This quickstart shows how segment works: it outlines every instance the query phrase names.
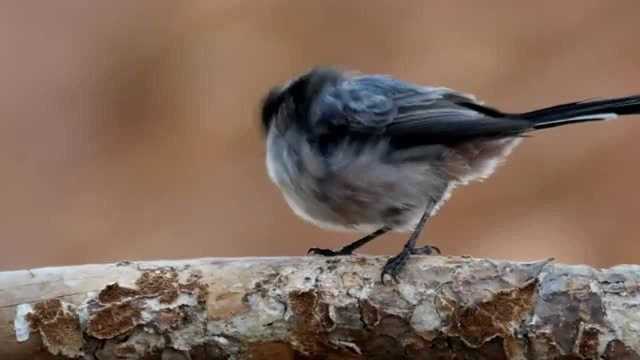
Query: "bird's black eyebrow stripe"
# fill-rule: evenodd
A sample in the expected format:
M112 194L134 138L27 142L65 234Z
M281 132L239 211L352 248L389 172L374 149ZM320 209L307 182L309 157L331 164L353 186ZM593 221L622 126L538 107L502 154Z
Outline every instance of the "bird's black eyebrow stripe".
M297 116L304 118L308 115L313 102L327 85L337 82L342 76L338 71L328 68L316 68L295 81L287 88L286 92L290 95L294 102L296 108Z
M285 99L283 92L281 87L273 87L265 97L263 100L262 105L261 121L264 132L267 133L271 123L278 112L283 103Z
M327 68L317 68L302 76L285 86L273 87L264 98L262 104L261 122L264 133L266 135L274 119L281 110L284 105L291 103L295 112L295 117L298 124L305 125L312 106L313 100L316 99L326 86L338 82L342 77L341 73L333 69Z

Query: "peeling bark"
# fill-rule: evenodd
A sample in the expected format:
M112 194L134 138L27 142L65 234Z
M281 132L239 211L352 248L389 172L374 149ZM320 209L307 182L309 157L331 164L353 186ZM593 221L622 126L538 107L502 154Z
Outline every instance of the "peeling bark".
M602 270L581 266L550 264L546 261L527 263L468 258L413 256L397 283L382 285L379 280L379 272L386 259L377 257L201 259L184 261L144 262L52 268L0 273L0 359L20 359L79 358L100 360L125 359L640 359L640 266L626 265Z

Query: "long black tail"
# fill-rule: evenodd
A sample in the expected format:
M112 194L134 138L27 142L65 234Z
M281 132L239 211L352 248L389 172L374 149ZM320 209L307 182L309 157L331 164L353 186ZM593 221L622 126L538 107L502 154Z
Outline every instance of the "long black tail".
M534 129L543 129L575 123L610 119L618 116L634 114L640 114L640 95L610 99L584 101L565 104L555 106L520 114L519 117L532 121Z

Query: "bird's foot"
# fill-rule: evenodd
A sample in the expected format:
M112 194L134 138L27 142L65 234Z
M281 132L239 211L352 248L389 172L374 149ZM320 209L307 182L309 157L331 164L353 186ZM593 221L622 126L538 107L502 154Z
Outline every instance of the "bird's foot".
M383 227L349 244L336 251L330 249L312 248L308 250L307 255L334 256L345 256L352 255L355 250L365 245L374 239L390 231L390 228L386 227Z
M397 255L388 260L384 266L382 270L381 276L381 280L384 285L385 282L385 274L393 280L397 282L397 277L406 264L411 254L412 255L440 255L441 253L440 248L433 246L428 245L418 248L412 248L406 247Z
M307 255L313 255L329 257L340 256L345 256L352 255L352 251L348 250L342 249L335 251L330 249L314 248L310 248L307 253Z
M411 253L411 248L404 248L399 254L389 259L385 264L382 270L381 277L381 282L385 285L385 275L388 275L392 280L397 282L397 276L406 264Z
M441 255L441 251L438 247L429 245L424 245L426 246L411 249L410 253L413 255Z

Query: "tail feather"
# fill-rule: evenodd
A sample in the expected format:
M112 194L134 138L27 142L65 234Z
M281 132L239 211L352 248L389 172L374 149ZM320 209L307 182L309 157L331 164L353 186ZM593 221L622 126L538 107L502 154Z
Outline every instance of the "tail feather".
M640 114L640 95L609 99L593 100L569 103L546 108L525 113L519 115L520 118L528 120L533 124L533 129L542 129L576 123L611 119L623 115Z

